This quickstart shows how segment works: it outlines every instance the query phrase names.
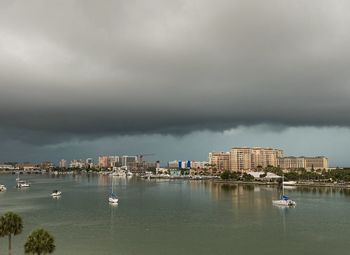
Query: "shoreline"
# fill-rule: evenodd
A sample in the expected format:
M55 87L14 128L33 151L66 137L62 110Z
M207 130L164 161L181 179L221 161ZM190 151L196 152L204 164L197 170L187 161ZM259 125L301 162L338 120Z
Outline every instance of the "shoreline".
M277 182L255 181L246 181L224 180L217 178L219 177L211 176L194 177L186 176L170 176L172 177L164 176L156 176L152 175L154 176L150 176L150 179L176 180L204 181L209 181L218 184L241 185L255 185L272 186L276 186L281 185ZM350 189L350 183L326 183L314 182L305 180L294 184L284 184L284 186L291 187L311 187L309 188L318 187L332 188L343 189ZM43 175L56 175L55 173L47 171L48 172L30 171L20 171L22 175L38 175L36 174ZM88 174L102 174L97 172L87 173L62 172L58 174L58 175L75 174L73 175ZM13 171L0 171L0 174L5 174L14 175ZM147 179L147 176L136 176L136 178Z
M306 182L302 183L288 184L284 184L284 186L291 187L311 187L309 188L316 187L328 187L344 189L350 189L350 184L344 184L324 183ZM276 182L261 182L257 181L249 182L240 181L222 180L213 180L214 183L220 184L224 184L237 185L241 184L246 185L250 184L255 185L278 186L280 184Z

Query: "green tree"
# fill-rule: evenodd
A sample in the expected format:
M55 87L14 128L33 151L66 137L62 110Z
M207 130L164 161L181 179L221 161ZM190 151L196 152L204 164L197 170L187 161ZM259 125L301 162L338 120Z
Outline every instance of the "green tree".
M230 178L230 172L226 170L227 171L225 171L220 175L221 179L226 180Z
M54 243L54 238L45 230L41 228L34 231L29 235L26 242L24 246L25 252L27 254L35 254L39 255L44 254L48 254L53 253L56 247Z
M11 254L12 250L12 245L11 238L12 240L12 235L17 235L21 233L23 229L23 225L21 217L16 214L12 212L8 212L0 218L0 237L8 236L9 241L8 248L8 253Z

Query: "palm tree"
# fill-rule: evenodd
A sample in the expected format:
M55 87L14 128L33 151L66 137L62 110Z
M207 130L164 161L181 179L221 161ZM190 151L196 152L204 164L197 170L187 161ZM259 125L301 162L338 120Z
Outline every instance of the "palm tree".
M8 212L0 218L0 237L8 236L9 240L9 247L8 245L9 254L11 254L12 245L11 242L12 234L17 235L21 233L23 228L22 220L21 217L16 214L12 212Z
M36 254L38 255L52 253L55 249L54 238L45 230L41 228L34 231L29 235L26 242L24 246L26 255L27 254Z

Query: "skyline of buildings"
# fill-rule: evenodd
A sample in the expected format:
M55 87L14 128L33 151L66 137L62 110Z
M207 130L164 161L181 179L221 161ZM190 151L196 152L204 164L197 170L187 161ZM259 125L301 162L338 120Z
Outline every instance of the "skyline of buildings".
M228 169L231 171L246 171L263 169L269 166L278 167L288 170L289 169L293 169L304 168L308 170L315 169L329 169L329 162L327 157L323 156L308 157L302 156L298 157L290 156L284 156L283 150L274 148L252 147L234 147L228 152L210 152L208 155L209 163L216 166L219 170Z
M285 156L283 150L269 147L234 147L227 151L213 151L208 153L208 161L186 160L175 160L167 162L166 166L169 168L188 169L205 169L214 168L219 171L229 170L232 171L241 171L260 170L269 166L280 167L283 169L293 169L304 168L308 170L313 169L329 169L329 161L327 157L323 156L317 156L313 157L307 156ZM85 159L74 159L69 162L65 159L61 159L58 163L59 168L106 168L114 169L118 167L123 167L127 169L142 169L142 171L151 167L161 167L160 161L153 162L144 160L143 155L104 155L98 157L96 163L92 157ZM49 169L55 166L52 162L47 161L40 163L32 163L0 164L0 169L12 169L15 167L28 170L41 168L45 169Z

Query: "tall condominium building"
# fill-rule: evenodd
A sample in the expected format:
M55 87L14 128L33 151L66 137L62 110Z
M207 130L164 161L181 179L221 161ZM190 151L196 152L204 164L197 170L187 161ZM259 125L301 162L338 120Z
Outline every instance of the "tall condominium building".
M66 168L67 166L67 161L65 159L61 159L59 162L59 168Z
M121 166L121 161L119 156L108 156L108 163L109 167L116 167Z
M88 168L92 168L94 166L93 159L91 158L87 158L85 161L85 166Z
M283 157L283 151L279 149L270 148L252 147L237 147L231 149L230 154L230 171L245 171L252 170L256 169L260 167L264 168L268 166L278 166L278 158Z
M99 162L98 160L99 164L98 162L99 167L103 168L107 168L109 167L108 160L109 162L108 158L109 160L108 156L99 156Z
M218 170L229 170L230 168L230 152L210 152L208 157L209 163L210 165L214 165Z
M78 160L75 159L71 161L69 167L72 168L83 168L85 167L85 163L84 161L80 159Z
M122 166L131 167L135 165L136 165L137 161L137 156L128 156L124 155L123 157L122 155Z

